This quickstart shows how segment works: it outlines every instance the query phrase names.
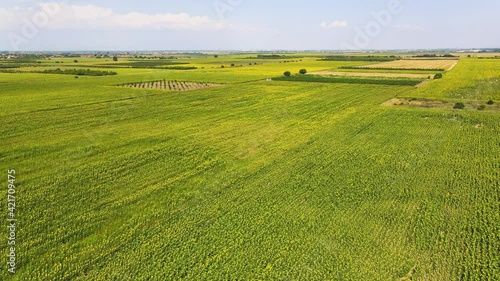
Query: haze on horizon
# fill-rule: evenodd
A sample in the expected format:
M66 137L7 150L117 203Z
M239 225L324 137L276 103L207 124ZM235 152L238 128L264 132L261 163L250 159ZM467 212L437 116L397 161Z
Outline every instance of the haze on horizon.
M500 1L489 0L472 2L464 0L455 1L405 0L355 0L347 2L303 1L294 0L269 2L262 0L172 0L159 3L152 0L135 1L101 0L77 0L73 1L51 0L34 1L28 0L0 1L0 51L33 51L140 50L285 50L398 49L477 48L500 48Z

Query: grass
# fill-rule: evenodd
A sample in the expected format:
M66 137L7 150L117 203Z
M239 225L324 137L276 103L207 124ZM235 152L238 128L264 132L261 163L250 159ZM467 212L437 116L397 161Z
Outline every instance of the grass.
M500 120L497 113L477 110L457 111L402 107L381 107L382 103L395 97L406 96L440 99L465 86L472 87L494 77L498 65L491 60L465 59L440 79L418 88L394 85L295 82L277 83L260 80L282 74L292 65L272 63L257 66L225 69L199 69L188 72L156 69L116 69L116 76L74 78L69 76L28 73L0 73L1 170L17 169L19 226L18 273L8 277L6 271L0 272L0 280L281 280L397 280L404 277L416 280L496 280L500 275L498 197ZM113 85L163 79L221 83L226 86L182 93L141 89L124 89ZM314 71L339 67L346 62L319 62L312 58L305 58L290 71L296 72L302 68ZM195 65L210 65L213 59L192 59ZM494 92L485 95L500 100ZM7 213L2 211L0 218L5 221Z

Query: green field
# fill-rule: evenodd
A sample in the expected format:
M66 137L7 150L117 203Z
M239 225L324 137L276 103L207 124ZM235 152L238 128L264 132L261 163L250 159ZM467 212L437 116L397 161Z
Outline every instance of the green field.
M464 58L441 78L418 86L358 83L351 77L347 83L318 81L266 81L285 72L339 70L343 67L367 65L368 61L318 61L318 57L297 54L291 58L269 58L245 56L196 57L179 59L176 63L198 67L194 71L155 69L166 62L106 61L102 59L60 59L64 64L46 60L14 69L21 73L0 73L0 164L7 193L7 170L16 169L16 275L7 273L7 229L3 227L1 280L367 280L500 280L500 111L494 109L500 101L500 60ZM394 97L485 103L494 102L486 111L380 106ZM161 80L224 84L216 87L186 92L118 87L122 85ZM79 67L116 72L114 76L82 76L30 73L50 69L74 69ZM6 198L0 218L7 227ZM413 73L417 71L392 70L388 73ZM106 63L116 68L98 68Z

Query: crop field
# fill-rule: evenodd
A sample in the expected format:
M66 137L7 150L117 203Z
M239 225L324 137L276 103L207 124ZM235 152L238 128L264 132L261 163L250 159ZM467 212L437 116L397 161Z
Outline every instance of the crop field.
M134 88L149 89L163 90L178 91L188 91L204 89L208 88L213 87L221 86L221 84L207 83L197 83L181 81L175 81L160 80L156 81L148 82L128 83L119 85L119 86L124 87Z
M72 75L32 73L31 69L86 69L103 63L102 59L59 59L62 63L46 60L19 65L19 73L0 73L0 164L7 190L7 170L16 170L16 275L0 270L0 280L431 280L500 280L500 111L500 59L463 58L459 61L397 61L373 64L369 61L318 61L322 57L299 54L276 58L229 54L185 57L175 61L198 67L189 71L155 68L159 63L142 63L123 59L105 70L117 75L76 77ZM298 74L300 70L342 72L342 68L368 65L377 67L447 69L442 77L415 88L428 72L410 71L418 77L328 77ZM5 262L9 251L5 242L1 252ZM466 109L449 108L459 102L466 104ZM7 225L6 203L0 218ZM446 105L426 108L425 103ZM3 226L2 237L10 235ZM291 77L282 76L285 71L291 71ZM485 104L485 111L474 108ZM392 69L387 73L406 73Z
M412 70L410 69L427 70L425 69L434 70L440 69L445 70L449 70L453 69L458 62L457 60L432 60L425 59L421 60L401 60L386 62L371 64L358 67L358 68L379 69L405 69Z
M386 85L416 86L423 81L420 79L396 78L364 77L356 77L352 76L348 77L347 76L341 77L337 76L309 75L295 75L297 76L285 77L277 77L273 79L276 81L303 82L318 83L329 83L352 84L363 84Z

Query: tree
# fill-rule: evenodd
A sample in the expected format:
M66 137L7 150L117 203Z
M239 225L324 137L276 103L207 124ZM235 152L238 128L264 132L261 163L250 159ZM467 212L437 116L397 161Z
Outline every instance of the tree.
M214 55L214 58L218 58L218 55Z
M117 56L113 56L113 61L116 61L114 62L118 61L118 57Z
M286 71L285 73L284 71L284 76L289 77L291 76L291 72L290 71Z
M440 73L439 73L435 75L434 78L435 79L440 79L444 76Z
M299 72L299 73L304 75L305 73L306 75L307 71L306 69L301 69Z
M78 59L77 61L75 58L74 63L78 63Z

